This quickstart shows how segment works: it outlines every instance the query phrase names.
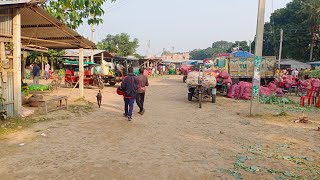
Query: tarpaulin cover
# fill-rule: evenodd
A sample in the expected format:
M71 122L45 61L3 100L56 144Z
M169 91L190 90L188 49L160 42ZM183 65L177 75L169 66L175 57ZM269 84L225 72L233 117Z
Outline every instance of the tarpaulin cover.
M238 51L233 53L234 57L254 57L254 55L248 52L244 51Z

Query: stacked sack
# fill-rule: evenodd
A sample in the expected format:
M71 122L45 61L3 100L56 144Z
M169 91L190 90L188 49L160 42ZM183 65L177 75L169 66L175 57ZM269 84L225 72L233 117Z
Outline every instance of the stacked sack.
M215 76L208 75L204 75L202 85L207 88L215 88L216 86L216 82L217 84Z
M203 87L209 88L213 88L216 87L217 82L215 76L214 76L210 74L205 74L201 72L200 75L202 75L202 83ZM199 72L197 71L192 71L188 73L188 76L186 82L188 86L197 86L198 84Z
M228 92L227 95L228 98L238 99L251 100L252 96L252 83L240 81L238 84L235 84L230 87ZM263 86L260 87L260 91L259 94L263 96L271 96L274 92L278 97L282 97L284 95L282 90L281 88L277 88L275 84L273 83L269 83L269 85L265 87Z
M219 76L219 77L223 79L223 84L232 84L232 80L229 74L225 71L224 71L220 73Z
M196 86L198 85L198 81L199 73L198 71L191 71L190 73L189 71L186 82L188 86Z

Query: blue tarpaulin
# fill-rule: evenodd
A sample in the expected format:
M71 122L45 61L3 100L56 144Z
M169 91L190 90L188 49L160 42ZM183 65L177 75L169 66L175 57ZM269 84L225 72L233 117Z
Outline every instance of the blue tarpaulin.
M244 51L239 51L232 53L234 56L235 57L254 57L254 55L248 52Z

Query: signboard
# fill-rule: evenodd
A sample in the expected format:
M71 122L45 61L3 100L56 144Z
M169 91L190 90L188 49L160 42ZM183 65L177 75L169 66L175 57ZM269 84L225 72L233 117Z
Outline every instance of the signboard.
M219 53L215 56L220 57L229 57L231 55L228 53Z
M231 60L230 58L229 64L230 70L229 68L229 73L231 77L239 76L238 71L239 73L239 62L238 58L232 58Z
M230 68L229 72L232 77L252 77L253 75L254 67L255 63L255 59L254 58L242 57L244 58L239 57L241 58L231 58L229 64ZM261 65L259 69L259 73L261 77L273 77L274 73L275 65L276 61L276 57L269 56L271 57L262 57L261 61L259 61L259 65Z

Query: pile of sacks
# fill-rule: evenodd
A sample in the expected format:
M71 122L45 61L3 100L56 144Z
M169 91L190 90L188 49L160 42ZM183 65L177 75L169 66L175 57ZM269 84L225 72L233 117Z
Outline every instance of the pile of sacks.
M97 74L102 75L113 75L113 72L112 72L115 68L113 63L109 62L107 62L103 60L101 64L102 65L95 66L94 70L94 74L99 75Z
M188 73L188 76L186 82L188 86L196 86L198 85L198 81L199 75L202 76L202 85L207 88L212 88L216 87L216 83L217 83L215 76L214 76L210 74L202 73L203 72L199 73L198 71L192 71Z
M252 83L240 81L238 84L235 84L231 86L227 94L228 99L229 98L238 99L251 100L252 94ZM261 86L260 89L260 95L265 96L270 96L275 93L277 97L282 97L284 94L281 88L277 88L277 86L273 83L269 83L268 86Z
M229 74L225 71L221 72L218 72L219 83L222 78L222 83L225 84L232 84L232 80Z

